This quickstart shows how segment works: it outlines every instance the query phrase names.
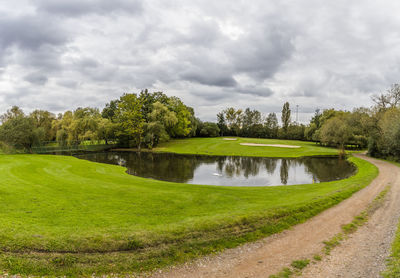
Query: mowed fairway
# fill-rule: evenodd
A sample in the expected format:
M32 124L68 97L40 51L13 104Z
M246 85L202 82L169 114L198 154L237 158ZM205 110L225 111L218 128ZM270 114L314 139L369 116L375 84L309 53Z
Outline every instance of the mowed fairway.
M309 185L266 187L225 187L190 185L164 182L127 175L123 167L90 162L71 157L44 155L0 155L0 269L12 274L57 275L75 276L108 273L132 273L146 271L187 260L191 258L228 248L278 232L300 222L339 202L366 185L377 175L377 168L363 159L349 158L360 168L356 175L346 180Z
M338 153L337 149L324 147L312 142L289 140L265 139L250 138L230 137L225 138L235 139L237 140L225 140L219 136L215 138L193 138L177 140L172 140L166 143L160 144L160 147L154 149L154 151L165 152L171 152L185 154L223 155L234 156L246 156L269 157L295 157L321 155L337 155ZM289 148L266 146L251 146L239 145L242 143L247 143L281 145L300 146L300 148Z

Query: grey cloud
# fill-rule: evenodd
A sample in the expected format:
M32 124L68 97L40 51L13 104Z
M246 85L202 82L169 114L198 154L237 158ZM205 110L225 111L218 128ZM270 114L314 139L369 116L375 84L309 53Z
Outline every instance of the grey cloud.
M109 14L113 12L125 12L133 14L140 13L142 10L142 5L140 1L132 0L115 0L111 1L107 0L59 0L55 1L49 0L42 0L38 2L38 7L39 11L44 11L53 14L59 14L72 17L85 15L88 14L96 14L105 15Z
M237 81L230 76L216 75L212 74L214 73L206 72L202 72L198 71L200 72L185 73L181 75L182 79L205 85L223 87L232 87L237 85Z
M0 97L4 103L0 108L5 110L5 105L19 104L28 109L37 107L57 110L72 109L78 104L82 106L99 106L127 91L140 91L143 87L181 97L188 105L193 105L199 117L211 118L215 111L228 106L253 107L265 113L280 111L284 101L289 101L293 108L297 103L305 114L310 114L316 108L336 107L350 109L354 106L371 106L370 95L383 91L399 79L400 51L398 47L398 32L400 25L397 2L390 0L384 5L372 0L350 2L342 0L331 3L310 2L308 6L290 1L271 1L237 2L204 0L167 2L160 0L138 1L119 0L115 1L101 0L53 0L23 1L16 0L0 6L0 56L1 80Z
M237 88L236 91L246 95L251 95L264 97L268 97L273 95L275 93L269 88L257 87L251 86L247 86L245 87Z
M14 45L25 50L35 50L44 45L63 45L68 39L66 33L58 23L53 20L30 15L27 16L9 17L3 14L0 17L0 47L4 49Z
M40 85L45 85L47 83L48 79L46 76L40 73L36 72L28 74L24 78L24 80L29 82L33 84Z
M78 82L74 80L62 79L57 82L58 85L66 88L74 89L78 87Z
M231 51L231 56L234 62L235 69L239 72L246 73L257 79L265 79L271 77L287 59L289 59L294 50L294 47L291 41L291 37L285 33L274 29L270 29L263 27L258 30L254 30L242 39L243 40L233 47ZM287 29L286 25L281 28Z
M99 62L92 58L91 58L85 57L87 58L82 58L80 59L75 63L78 68L95 68L99 67Z

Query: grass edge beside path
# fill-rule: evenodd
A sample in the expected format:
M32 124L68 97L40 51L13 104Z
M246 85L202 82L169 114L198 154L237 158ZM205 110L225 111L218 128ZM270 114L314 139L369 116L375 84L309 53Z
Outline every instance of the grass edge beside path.
M392 245L391 249L391 253L388 259L387 258L386 270L381 273L381 275L385 278L396 278L400 277L400 218L399 220L396 233ZM389 161L390 162L395 165L399 167L400 167L400 163ZM395 186L400 186L398 185L392 185Z

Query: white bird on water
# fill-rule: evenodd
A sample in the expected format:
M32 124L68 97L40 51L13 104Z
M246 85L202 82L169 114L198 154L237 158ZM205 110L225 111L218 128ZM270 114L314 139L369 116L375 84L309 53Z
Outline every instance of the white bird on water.
M214 176L222 176L222 174L217 173L213 173Z

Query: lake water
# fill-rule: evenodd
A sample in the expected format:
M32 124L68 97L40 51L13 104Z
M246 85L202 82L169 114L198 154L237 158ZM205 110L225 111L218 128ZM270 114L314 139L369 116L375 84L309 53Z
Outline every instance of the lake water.
M127 168L127 173L132 175L166 181L193 184L201 184L227 186L266 186L283 185L306 184L337 180L351 177L356 171L356 167L346 160L333 157L276 158L244 157L220 156L186 155L168 153L132 152L105 152L101 153L91 153L75 155L76 157L92 161L123 166Z

